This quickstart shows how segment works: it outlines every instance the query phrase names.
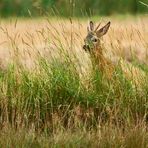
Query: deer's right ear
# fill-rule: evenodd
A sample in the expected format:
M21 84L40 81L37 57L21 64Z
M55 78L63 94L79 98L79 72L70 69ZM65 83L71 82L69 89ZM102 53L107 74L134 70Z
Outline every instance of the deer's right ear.
M94 31L94 23L91 21L90 21L88 26L87 29L88 32L93 31Z
M97 31L96 30L97 37L101 37L106 34L110 26L111 22L108 22L106 25Z

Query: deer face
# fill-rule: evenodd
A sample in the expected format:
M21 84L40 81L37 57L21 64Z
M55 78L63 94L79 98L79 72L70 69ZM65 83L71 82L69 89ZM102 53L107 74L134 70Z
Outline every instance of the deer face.
M100 38L107 33L108 30L110 26L110 22L108 22L105 26L100 29L99 30L100 23L94 30L94 24L91 20L89 23L89 26L87 28L88 33L85 39L84 38L84 43L85 43L83 47L84 50L87 51L92 52L95 48L95 47L100 45Z

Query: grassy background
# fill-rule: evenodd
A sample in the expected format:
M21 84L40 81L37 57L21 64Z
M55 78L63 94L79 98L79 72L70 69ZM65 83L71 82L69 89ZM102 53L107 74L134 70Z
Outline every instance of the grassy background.
M29 15L36 16L49 15L54 15L55 13L59 15L68 17L71 16L83 16L102 15L121 14L125 14L129 13L133 14L144 13L148 12L147 7L142 4L137 0L117 0L119 1L113 0L85 0L85 2L82 0L12 0L1 0L0 5L0 16L4 17L9 16L31 16ZM147 4L147 0L142 0L143 3Z

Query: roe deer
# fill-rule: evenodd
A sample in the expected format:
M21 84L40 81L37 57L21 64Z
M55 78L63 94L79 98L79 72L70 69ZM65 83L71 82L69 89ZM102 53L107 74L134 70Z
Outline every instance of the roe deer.
M108 79L112 78L114 70L115 70L115 66L112 61L111 61L105 57L103 53L103 49L102 49L100 40L102 36L103 36L108 32L111 22L108 22L105 26L100 29L99 30L100 23L95 29L94 24L91 20L89 23L89 25L87 28L88 33L85 39L84 40L85 44L83 47L83 48L85 51L90 53L90 55L93 67L95 68L99 68L100 72L102 72ZM122 61L121 59L120 63L122 70L123 71L125 75L128 80L132 81L132 84L134 81L134 84L138 85L141 83L142 85L142 83L143 78L145 78L145 73L141 70L139 68L135 67L130 63L125 62L127 61Z
M103 27L100 29L99 28L100 24L95 28L94 29L94 24L91 20L89 23L89 26L87 28L88 33L85 39L84 38L85 45L83 47L84 50L90 53L91 59L93 66L98 66L96 67L100 69L99 70L109 77L110 77L112 72L113 72L114 68L114 67L113 63L106 58L105 57L103 54L103 49L102 49L100 41L101 37L107 33L109 29L111 23L109 22Z

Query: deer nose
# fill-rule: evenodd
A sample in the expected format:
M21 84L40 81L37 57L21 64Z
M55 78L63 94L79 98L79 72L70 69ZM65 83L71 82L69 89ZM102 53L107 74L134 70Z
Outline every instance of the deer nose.
M90 49L89 45L84 45L83 48L85 51L90 51Z

